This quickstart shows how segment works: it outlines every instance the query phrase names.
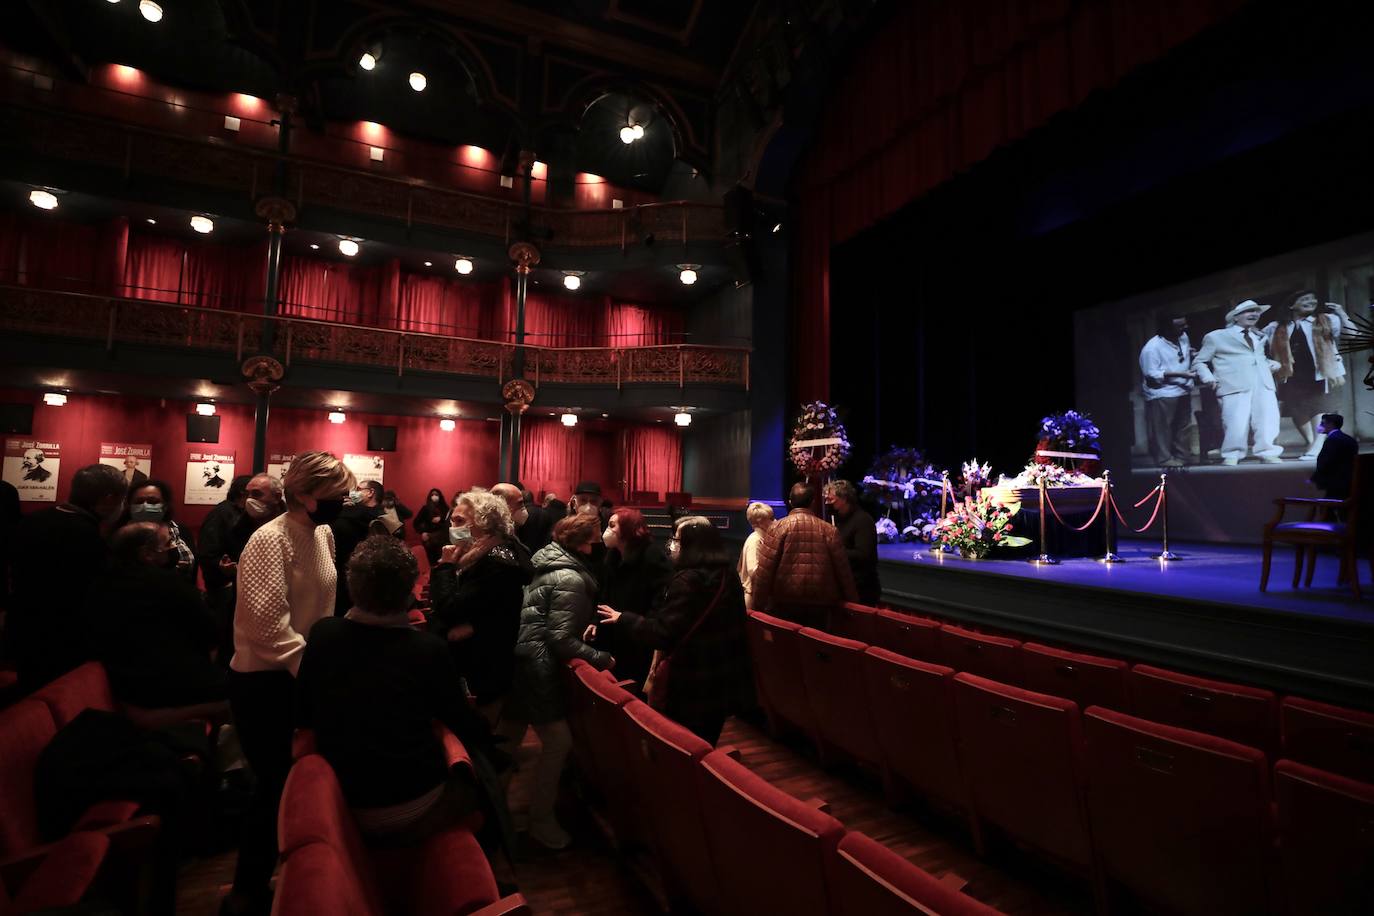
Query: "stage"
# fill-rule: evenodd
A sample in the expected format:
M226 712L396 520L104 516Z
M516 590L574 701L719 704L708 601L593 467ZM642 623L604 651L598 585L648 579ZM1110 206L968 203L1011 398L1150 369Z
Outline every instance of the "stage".
M1348 587L1336 587L1337 558L1320 554L1312 588L1291 588L1294 550L1276 549L1268 593L1258 591L1261 556L1259 547L1171 544L1182 560L1163 564L1150 556L1159 552L1158 542L1124 540L1118 550L1127 562L1108 565L1089 559L1067 559L1055 566L1040 566L1021 560L966 560L955 554L934 554L923 544L887 544L878 546L885 602L1032 639L1174 668L1201 672L1316 698L1374 708L1374 588L1367 561L1359 563L1364 600L1356 601Z

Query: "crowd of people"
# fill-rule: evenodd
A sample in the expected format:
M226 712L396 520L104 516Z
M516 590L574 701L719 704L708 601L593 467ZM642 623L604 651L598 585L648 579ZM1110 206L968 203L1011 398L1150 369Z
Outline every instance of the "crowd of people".
M266 474L238 477L201 525L199 542L174 518L172 490L161 480L131 480L118 468L92 464L74 473L68 502L23 516L10 540L12 593L3 640L25 689L34 689L88 659L103 661L117 702L126 708L173 710L222 703L254 783L241 816L237 868L224 913L266 912L277 854L276 815L297 728L310 728L370 843L409 845L482 808L489 848L508 847L514 830L503 800L528 728L537 734L525 828L534 842L559 850L571 841L555 814L561 776L571 746L565 681L568 662L576 657L629 683L656 708L713 744L728 717L754 707L744 611L752 608L817 626L836 602L878 599L875 530L851 483L839 481L824 489L837 523L822 520L815 486L799 482L788 495L789 515L776 521L768 504L751 502L745 514L754 530L736 561L714 522L698 514L677 517L665 545L653 538L643 512L610 504L595 482L583 482L566 504L551 493L540 503L517 482L445 495L436 487L414 513L376 481L357 481L337 456L317 451L297 455L282 480ZM475 764L471 775L451 774L431 722L438 720L460 737ZM419 538L418 550L405 544L405 519ZM426 558L429 591L422 589L419 553Z

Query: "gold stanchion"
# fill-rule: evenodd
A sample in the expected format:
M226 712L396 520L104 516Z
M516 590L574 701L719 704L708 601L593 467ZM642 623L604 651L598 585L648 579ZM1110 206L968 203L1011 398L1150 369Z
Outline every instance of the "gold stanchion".
M1183 558L1171 552L1169 548L1168 521L1167 494L1167 483L1168 477L1167 473L1160 473L1160 506L1162 529L1162 549L1155 559L1162 561L1174 561Z
M1045 479L1042 475L1038 482L1039 522L1039 536L1040 554L1029 561L1037 565L1057 565L1059 561L1047 553L1047 496Z
M1098 561L1107 564L1123 562L1123 558L1114 551L1114 513L1112 492L1111 475L1109 470L1103 473L1104 504L1103 509L1105 515L1104 522L1105 553Z
M947 501L950 488L948 480L948 471L943 471L941 481L941 497L939 515L940 519L944 518L948 511L948 505ZM949 552L949 547L941 543L937 542L931 545L930 552Z

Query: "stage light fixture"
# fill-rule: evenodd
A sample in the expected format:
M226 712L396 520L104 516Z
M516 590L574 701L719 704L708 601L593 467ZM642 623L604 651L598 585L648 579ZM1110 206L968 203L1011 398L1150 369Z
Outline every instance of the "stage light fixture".
M205 215L195 215L190 218L190 225L193 230L201 234L208 234L212 232L214 228L214 221Z
M65 405L67 401L67 394L58 392L48 392L43 395L44 402L47 406L60 407Z
M376 56L369 52L364 52L359 59L359 66L366 71L371 71L375 69L377 62Z
M561 423L566 427L571 428L576 426L578 422L578 418L576 414L572 413L565 413L561 415Z
M335 410L330 412L328 415L329 422L333 424L341 424L345 422L346 416L342 411Z
M161 6L152 0L141 0L139 6L139 10L144 19L155 24L163 19L163 11Z
M425 90L427 86L427 80L424 74L417 71L413 72L409 75L409 83L412 89L417 92L421 92Z
M214 403L210 402L201 402L196 405L196 413L201 416L207 417L215 415L216 411L216 407Z
M47 210L52 210L58 208L58 199L56 195L50 191L45 189L32 189L29 195L29 199L32 204L40 209Z
M472 273L474 266L473 262L470 258L464 257L459 257L455 262L455 270L460 274L467 275Z
M453 432L456 428L456 423L454 419L450 418L441 418L439 425L441 430L447 432Z
M579 289L581 284L581 277L584 272L580 271L564 271L564 287L570 291L575 291Z
M678 267L680 271L679 280L684 285L692 285L696 283L698 278L697 269L700 265L690 264L679 264Z
M692 419L691 415L684 411L683 412L679 412L674 415L674 421L677 426L686 428L691 425Z
M356 240L349 238L341 238L339 242L339 250L344 256L353 257L359 253L360 247Z

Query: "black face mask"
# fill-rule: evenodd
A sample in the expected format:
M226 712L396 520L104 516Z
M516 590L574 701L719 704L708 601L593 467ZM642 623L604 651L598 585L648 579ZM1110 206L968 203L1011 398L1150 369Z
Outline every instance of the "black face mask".
M307 513L308 517L317 525L326 525L338 518L344 506L344 500L339 498L317 500L317 508Z

